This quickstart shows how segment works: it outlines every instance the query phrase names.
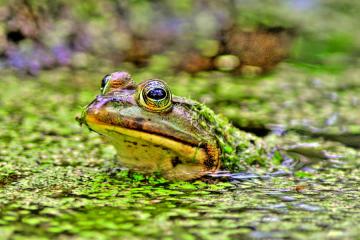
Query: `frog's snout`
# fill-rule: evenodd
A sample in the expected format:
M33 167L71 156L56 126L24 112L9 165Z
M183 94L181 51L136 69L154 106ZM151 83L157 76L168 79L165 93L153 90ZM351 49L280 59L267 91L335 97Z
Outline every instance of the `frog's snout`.
M86 125L89 129L88 123L87 125L86 119L88 108L88 106L84 107L82 111L80 116L76 116L75 119L79 124L81 128L83 126L81 125Z
M84 107L83 108L83 109L80 116L76 116L75 119L80 125L81 127L83 124L85 125L88 127L89 127L86 118L90 115L94 115L95 109L99 108L99 104L103 105L104 103L103 101L99 101L100 97L101 96L97 96L93 101Z

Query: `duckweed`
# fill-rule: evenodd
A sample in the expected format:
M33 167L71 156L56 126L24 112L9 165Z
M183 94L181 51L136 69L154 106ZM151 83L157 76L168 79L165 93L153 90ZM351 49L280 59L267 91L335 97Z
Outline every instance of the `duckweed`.
M37 78L29 79L17 76L10 72L3 72L0 88L3 90L0 99L0 233L1 239L208 239L239 239L243 238L262 239L356 239L360 232L358 225L360 219L359 162L355 149L344 148L343 159L334 159L325 164L314 164L310 170L290 175L271 177L229 178L214 181L170 182L158 176L145 176L122 169L117 163L115 149L102 142L98 135L79 127L74 118L81 112L81 108L93 98L98 87L98 77L87 72L60 69L40 74ZM246 152L250 146L248 142L234 144L237 134L230 129L227 120L221 120L219 125L213 125L213 131L229 131L228 137L221 137L223 152L230 169L234 166L230 158L240 151L249 154L241 162L244 167L255 158L262 156L263 152ZM200 105L201 118L212 120L214 112ZM244 131L241 136L253 139L257 145L258 137L248 136ZM281 156L274 154L274 163L282 162ZM135 74L134 79L140 78L141 73ZM107 68L98 71L110 72ZM348 159L346 152L352 154Z

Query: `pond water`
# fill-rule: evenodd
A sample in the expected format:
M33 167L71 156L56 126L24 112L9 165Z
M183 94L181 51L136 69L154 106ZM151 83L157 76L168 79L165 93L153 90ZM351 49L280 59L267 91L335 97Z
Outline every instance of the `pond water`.
M213 183L206 183L202 181L188 182L170 182L160 178L146 177L139 174L129 174L118 166L114 149L101 141L98 135L80 128L74 119L81 111L82 107L94 97L100 83L99 73L59 69L43 73L35 78L28 78L4 71L0 86L1 91L0 100L0 239L212 239L358 239L360 235L360 161L358 157L337 160L327 164L312 165L312 171L302 175L258 176L244 173L234 174ZM348 148L352 155L358 155L356 148Z

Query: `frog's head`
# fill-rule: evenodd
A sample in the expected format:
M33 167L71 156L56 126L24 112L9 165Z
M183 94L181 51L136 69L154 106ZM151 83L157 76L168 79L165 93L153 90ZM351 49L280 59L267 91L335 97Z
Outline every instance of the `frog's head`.
M127 72L115 72L104 77L101 84L101 93L84 110L80 121L85 124L92 130L102 135L114 145L117 150L121 164L131 169L144 172L159 172L168 179L181 179L186 180L196 178L215 171L220 167L220 151L214 135L203 128L198 122L197 114L192 107L195 103L186 99L174 96L165 82L157 79L152 79L136 84Z

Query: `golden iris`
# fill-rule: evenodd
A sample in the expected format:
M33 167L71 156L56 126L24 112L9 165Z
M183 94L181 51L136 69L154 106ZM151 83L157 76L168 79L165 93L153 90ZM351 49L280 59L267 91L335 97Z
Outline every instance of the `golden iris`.
M136 99L139 105L149 111L156 112L164 112L169 111L172 105L172 95L170 90L166 83L160 80L148 80L138 85L137 91L137 95Z

